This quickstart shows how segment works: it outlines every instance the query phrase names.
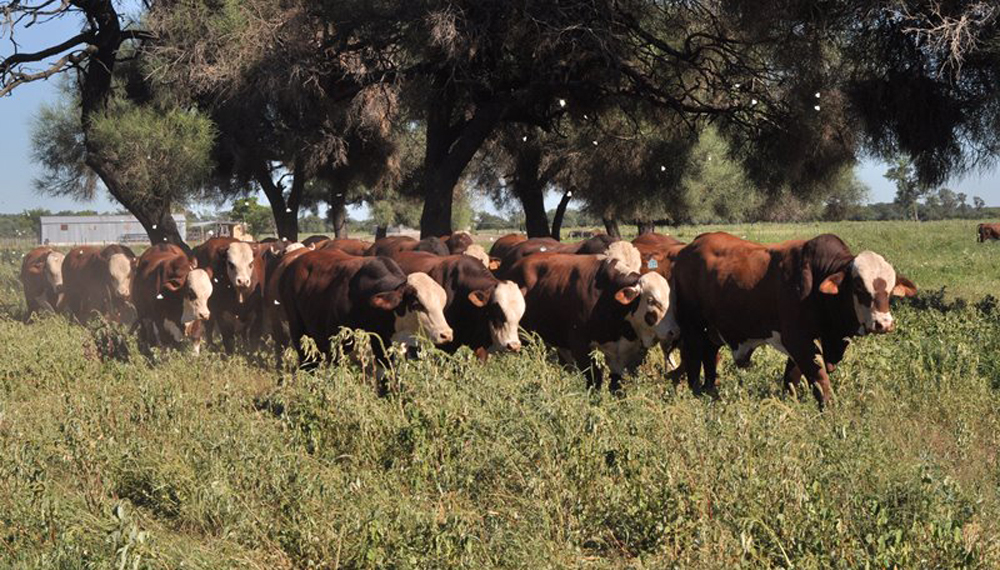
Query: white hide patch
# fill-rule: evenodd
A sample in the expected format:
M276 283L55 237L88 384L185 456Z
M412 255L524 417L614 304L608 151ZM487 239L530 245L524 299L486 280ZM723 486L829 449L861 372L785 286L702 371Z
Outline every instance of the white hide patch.
M518 332L520 321L524 314L526 307L525 299L519 287L513 281L500 281L493 292L493 300L502 310L505 320L498 326L493 323L489 324L490 331L493 348L497 350L509 350L516 351L520 349L521 345Z
M131 262L125 254L117 253L110 256L108 263L109 272L112 279L113 286L115 293L121 297L126 298L130 295L131 275Z
M63 286L62 267L64 256L61 252L52 251L46 256L44 266L44 273L46 280L53 292L60 292Z
M761 346L768 345L785 355L788 356L788 351L783 345L780 333L773 331L770 337L763 339L748 339L738 345L733 351L733 357L734 361L738 367L744 368L750 365L750 358L754 350Z
M254 259L253 251L250 245L244 242L234 242L228 246L227 255L227 264L226 271L232 285L237 288L240 302L242 302L242 290L249 288L252 281L252 271Z
M208 302L213 290L211 280L204 269L193 269L188 274L184 291L183 310L181 322L186 325L196 320L208 320L210 316Z
M306 247L305 245L299 242L294 242L285 247L282 254L287 254L300 249L305 249Z
M639 280L640 293L637 308L626 317L638 336L643 347L650 348L655 342L672 341L679 335L679 327L676 322L675 311L671 289L667 281L659 274L652 271L641 276Z
M625 241L618 241L610 244L601 257L604 258L617 260L617 265L618 269L626 273L632 272L636 273L640 272L642 266L641 255L637 248L629 242Z
M873 299L876 293L874 282L878 279L882 279L885 283L885 292L890 295L896 281L895 269L880 255L871 251L864 251L857 255L852 263L852 277L860 281ZM890 311L877 311L873 305L866 305L859 302L856 294L853 294L854 307L858 321L864 327L860 332L874 332L881 327L881 331L890 331L893 327L893 318Z
M477 244L474 244L469 246L463 254L474 258L480 261L488 270L490 265L490 258L489 256L483 247Z
M416 310L406 307L402 315L397 315L395 323L395 330L392 340L410 346L415 346L415 338L422 330L434 344L441 344L449 342L453 339L453 333L444 316L443 312L447 299L447 294L441 286L425 273L417 272L407 276L407 283L415 289L417 294L417 299L422 308Z
M599 344L595 343L590 348L597 348L604 354L608 368L612 374L620 376L624 374L627 370L640 364L646 352L644 347L639 341L620 338L614 341Z

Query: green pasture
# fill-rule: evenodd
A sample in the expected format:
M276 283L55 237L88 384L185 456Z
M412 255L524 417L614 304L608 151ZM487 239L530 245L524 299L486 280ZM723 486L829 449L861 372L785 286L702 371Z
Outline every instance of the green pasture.
M842 236L856 252L868 247L883 254L926 293L915 302L896 305L897 332L855 340L832 380L836 404L821 414L810 396L797 400L781 391L782 357L769 349L759 350L750 369L736 370L724 352L719 401L697 398L663 378L662 355L657 353L627 382L624 398L588 393L581 373L558 367L545 347L530 341L521 354L496 357L483 366L467 351L401 363L388 376L389 395L381 397L356 363L312 371L274 370L267 355L163 352L148 361L120 329L107 325L77 326L56 315L25 323L17 276L19 256L0 255L0 568L414 568L1000 568L1000 307L990 295L998 296L1000 244L976 244L974 222L731 225L723 229L761 242L805 237L829 230ZM711 227L672 231L685 241Z

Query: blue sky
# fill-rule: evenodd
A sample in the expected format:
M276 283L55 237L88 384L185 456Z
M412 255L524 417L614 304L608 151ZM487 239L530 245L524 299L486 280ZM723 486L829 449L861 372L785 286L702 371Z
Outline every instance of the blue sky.
M19 86L10 96L0 99L0 172L5 173L0 190L0 213L17 213L30 208L43 207L55 211L66 209L92 209L100 211L116 210L118 206L105 195L92 202L80 203L64 198L53 198L36 194L31 181L40 174L40 169L31 160L30 137L32 122L42 104L55 102L58 98L58 84L56 78L45 81ZM22 51L32 51L67 38L77 31L79 25L69 17L36 26L30 30L18 30L18 40ZM966 192L971 203L972 196L980 196L990 205L1000 205L1000 168L983 173L973 173L962 178L949 181L947 185L957 192ZM881 163L868 161L858 167L858 175L871 189L870 200L876 202L893 200L894 188L883 176L887 166ZM0 41L0 60L10 54L10 43ZM551 196L548 201L553 208L559 197ZM483 202L482 207L493 209ZM356 213L364 215L363 210Z

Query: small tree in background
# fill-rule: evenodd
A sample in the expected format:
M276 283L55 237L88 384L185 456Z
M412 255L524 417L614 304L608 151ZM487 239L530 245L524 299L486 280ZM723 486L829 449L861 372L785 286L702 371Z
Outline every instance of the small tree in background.
M886 172L884 176L888 180L893 181L896 187L896 194L894 202L900 206L913 221L919 221L919 201L928 195L931 188L918 179L911 160L900 156Z

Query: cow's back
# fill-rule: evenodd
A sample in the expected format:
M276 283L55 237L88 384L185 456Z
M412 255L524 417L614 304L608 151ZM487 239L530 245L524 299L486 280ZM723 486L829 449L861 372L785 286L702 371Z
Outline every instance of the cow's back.
M362 240L347 238L338 238L336 239L330 239L316 243L316 250L338 250L353 256L364 256L369 249L375 244Z

